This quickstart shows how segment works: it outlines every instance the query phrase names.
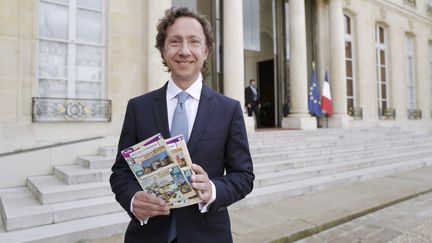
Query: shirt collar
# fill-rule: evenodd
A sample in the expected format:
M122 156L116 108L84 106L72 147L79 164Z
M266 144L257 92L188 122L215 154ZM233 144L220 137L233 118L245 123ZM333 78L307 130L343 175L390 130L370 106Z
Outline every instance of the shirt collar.
M200 73L197 79L189 88L185 90L191 97L198 101L200 100L201 91L203 86L201 73ZM169 101L176 97L177 94L183 91L183 90L178 87L170 77L168 83L166 96Z

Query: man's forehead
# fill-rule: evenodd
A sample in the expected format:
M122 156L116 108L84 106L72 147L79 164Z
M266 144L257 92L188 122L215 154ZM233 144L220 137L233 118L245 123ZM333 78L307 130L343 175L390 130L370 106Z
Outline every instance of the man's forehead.
M201 34L205 34L203 28L198 20L194 18L190 17L180 17L176 19L172 25L167 27L167 32L185 32L187 31L192 32L196 32Z

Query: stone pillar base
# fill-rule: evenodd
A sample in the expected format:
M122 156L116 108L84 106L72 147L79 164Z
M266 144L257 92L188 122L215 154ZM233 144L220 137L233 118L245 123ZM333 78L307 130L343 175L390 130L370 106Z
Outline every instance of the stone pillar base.
M252 132L255 132L255 122L254 117L250 117L246 114L245 113L244 118L246 130L248 134Z
M302 115L298 116L294 115L283 118L282 123L282 128L298 129L307 130L317 129L317 122L316 118L308 115Z
M347 115L333 115L335 116L328 117L328 128L351 128L352 126L352 124L353 118Z

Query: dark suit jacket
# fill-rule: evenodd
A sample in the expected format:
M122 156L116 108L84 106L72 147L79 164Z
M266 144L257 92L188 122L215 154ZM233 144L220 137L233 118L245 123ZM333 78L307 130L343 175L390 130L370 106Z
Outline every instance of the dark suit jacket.
M252 107L253 106L255 105L254 100L254 95L251 87L249 85L245 90L245 105L247 106L249 103ZM258 89L256 89L257 91L257 104L261 103L260 102L260 95Z
M242 111L239 102L224 96L203 85L200 101L196 118L188 144L188 148L193 162L203 167L216 187L216 200L209 208L208 213L201 213L196 205L170 210L176 215L177 235L178 243L221 242L232 242L230 223L227 206L245 197L252 190L254 177L252 164ZM160 132L166 138L170 137L167 115L166 92L167 84L162 88L132 99L129 101L119 142L118 151L122 150ZM150 218L146 225L140 226L138 221L130 211L131 199L141 188L122 156L117 152L116 161L112 168L112 174L110 178L111 186L117 200L132 218L125 235L125 242L166 242L170 223L171 216L158 216Z

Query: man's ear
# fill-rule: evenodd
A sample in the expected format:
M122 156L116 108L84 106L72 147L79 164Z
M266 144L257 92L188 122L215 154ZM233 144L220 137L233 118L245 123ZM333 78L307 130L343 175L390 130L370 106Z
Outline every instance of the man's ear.
M210 49L206 48L205 55L205 60L207 60L209 54L209 50Z

